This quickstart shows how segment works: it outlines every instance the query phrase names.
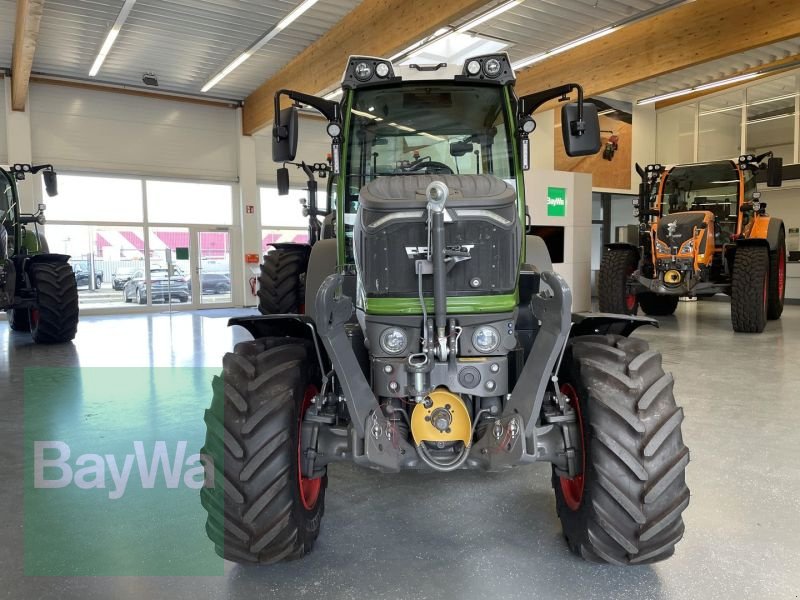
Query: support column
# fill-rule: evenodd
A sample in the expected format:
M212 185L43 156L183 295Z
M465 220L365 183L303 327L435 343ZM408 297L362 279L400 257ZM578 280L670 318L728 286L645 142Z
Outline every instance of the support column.
M20 163L32 163L31 125L28 99L24 111L12 111L11 89L12 85L11 79L6 79L4 90L3 109L5 113L8 159L9 164ZM25 213L32 213L42 197L40 177L30 177L18 185L21 204L21 211Z
M255 139L251 136L241 135L241 128L242 108L237 110L237 123L239 139L239 155L238 159L239 189L237 214L240 219L241 229L241 251L237 261L242 265L243 273L243 295L241 305L246 306L256 306L258 302L251 290L250 279L258 276L261 257L261 232L259 188L257 180ZM248 254L259 256L259 263L247 263L245 259Z

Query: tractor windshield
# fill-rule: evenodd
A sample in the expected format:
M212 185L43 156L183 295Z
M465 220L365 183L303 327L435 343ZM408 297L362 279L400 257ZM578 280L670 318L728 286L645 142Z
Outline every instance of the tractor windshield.
M512 149L508 131L503 88L498 86L482 86L466 84L434 82L414 82L387 88L367 88L356 91L353 98L347 149L346 188L348 200L356 200L361 187L377 177L428 174L492 174L503 179L513 179Z
M661 201L661 215L665 216L672 213L691 211L711 211L717 220L734 220L738 217L739 171L731 161L718 162L677 166L670 170L665 181Z

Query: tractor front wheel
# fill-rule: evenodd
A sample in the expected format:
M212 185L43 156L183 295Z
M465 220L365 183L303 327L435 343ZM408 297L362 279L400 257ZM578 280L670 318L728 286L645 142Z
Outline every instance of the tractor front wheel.
M213 485L201 489L201 501L207 512L206 530L219 555L228 560L243 563L272 563L287 559L301 558L311 550L318 535L323 514L327 476L309 478L303 475L300 467L302 418L317 390L315 363L310 361L313 353L305 341L291 338L262 338L237 344L233 353L226 354L223 360L223 374L212 382L214 393L210 409L205 414L207 429L205 445L201 453L213 461L214 471Z
M745 246L737 248L734 261L731 290L731 318L734 331L748 333L759 333L763 331L767 322L769 287L769 270L770 264L768 247L760 246Z
M784 306L786 277L786 254L785 234L782 228L781 230L776 251L770 253L770 260L769 283L767 314L767 319L774 320L781 318Z
M661 295L648 292L638 295L639 305L647 316L668 316L674 314L679 302L679 296L673 295Z
M582 438L580 462L583 472L571 479L559 475L554 468L552 481L556 497L556 506L569 549L587 560L621 565L651 563L668 558L685 531L681 513L689 504L689 491L685 482L685 469L689 461L689 451L682 441L681 426L684 411L674 403L672 375L663 372L660 354L650 350L644 340L613 335L577 337L568 347L561 374L562 391L576 411Z
M605 248L598 276L598 284L599 308L600 312L636 315L639 303L637 295L628 290L628 281L630 276L636 269L638 265L638 252L633 248Z
M34 342L47 344L67 342L75 338L79 316L79 303L77 285L72 267L66 263L57 264L51 263L34 263L30 268L31 281L37 292L37 302L35 307L29 310L30 329Z

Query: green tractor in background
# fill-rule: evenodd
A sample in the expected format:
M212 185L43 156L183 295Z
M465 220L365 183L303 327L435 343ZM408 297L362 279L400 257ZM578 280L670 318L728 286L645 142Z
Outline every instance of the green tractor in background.
M301 557L310 551L320 531L330 464L341 460L385 472L416 470L446 474L458 469L499 471L535 462L550 462L556 508L569 549L588 560L622 565L657 562L671 556L685 529L681 515L690 500L684 474L690 456L681 435L682 409L675 404L672 375L663 372L661 355L631 333L655 320L631 315L573 314L570 290L535 236L527 236L524 172L529 166L529 136L535 129L532 113L549 100L560 99L563 140L568 156L594 155L600 148L597 109L574 83L519 97L514 91L515 75L506 54L474 56L462 65L397 65L374 57L351 57L345 68L341 103L287 89L275 95L273 161L294 161L298 133L297 106L280 109L283 96L319 111L326 118L336 184L334 228L311 246L303 277L305 310L231 319L253 335L224 356L222 377L214 379L212 404L205 414L207 479L200 498L208 513L206 530L218 554L237 563L266 563ZM395 510L413 510L413 506L374 506L390 520Z
M44 236L38 229L44 222L44 205L40 205L34 214L21 214L17 182L24 180L27 176L42 173L47 194L51 197L57 195L57 177L52 165L15 164L10 167L0 166L0 310L6 311L11 330L29 332L36 343L59 343L71 341L76 336L78 321L78 294L76 280L68 255L50 253Z

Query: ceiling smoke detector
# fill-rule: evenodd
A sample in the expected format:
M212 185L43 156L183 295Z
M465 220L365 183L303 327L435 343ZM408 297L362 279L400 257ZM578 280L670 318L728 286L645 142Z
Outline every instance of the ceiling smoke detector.
M157 87L159 86L157 76L153 73L143 73L142 80L145 85Z

